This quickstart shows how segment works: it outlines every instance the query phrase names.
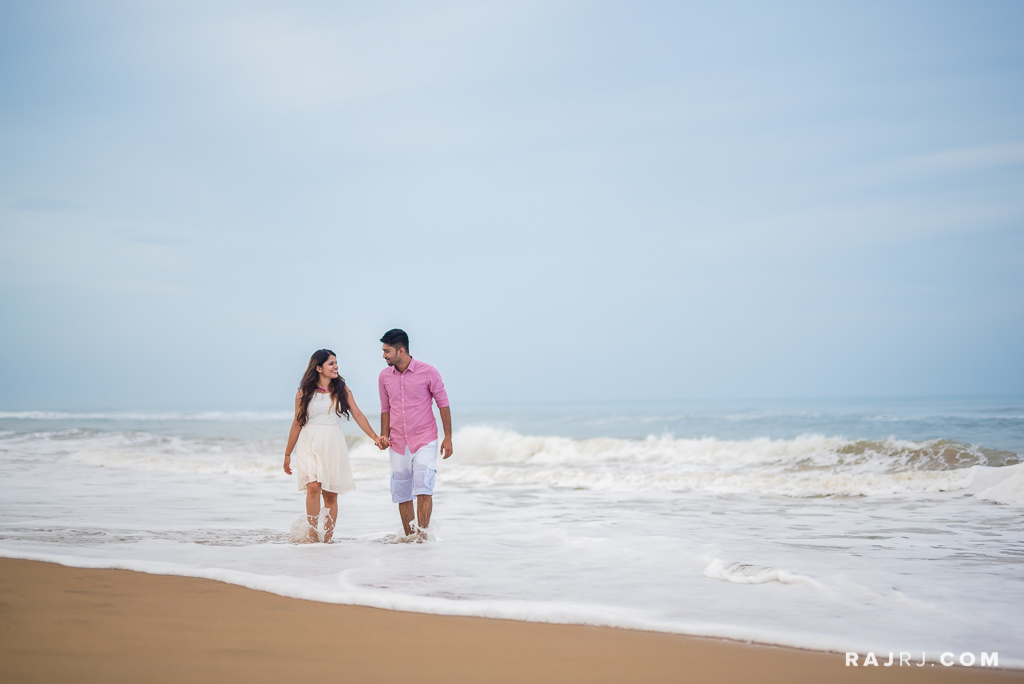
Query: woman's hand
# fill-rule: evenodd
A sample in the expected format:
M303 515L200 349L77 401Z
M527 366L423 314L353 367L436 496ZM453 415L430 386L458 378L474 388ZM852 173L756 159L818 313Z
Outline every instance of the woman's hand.
M284 457L284 463L283 467L286 474L291 475L292 471L290 467L290 455L286 454Z

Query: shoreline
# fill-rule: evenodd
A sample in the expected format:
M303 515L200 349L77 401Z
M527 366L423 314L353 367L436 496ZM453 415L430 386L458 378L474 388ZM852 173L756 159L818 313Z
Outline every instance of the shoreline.
M289 598L212 580L109 569L86 569L35 561L0 558L0 614L4 637L0 642L0 680L7 682L47 682L65 678L80 682L141 681L159 682L243 680L249 682L281 682L307 677L342 677L353 682L389 682L415 677L421 682L674 682L802 682L1024 682L1024 671L991 668L926 666L883 667L887 654L878 653L879 667L847 667L844 654L627 629L410 613Z

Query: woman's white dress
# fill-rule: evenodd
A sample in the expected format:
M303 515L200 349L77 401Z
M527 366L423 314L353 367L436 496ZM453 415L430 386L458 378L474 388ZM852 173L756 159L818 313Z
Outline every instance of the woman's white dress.
M302 427L293 453L292 468L296 475L299 490L304 491L309 482L320 482L323 491L344 493L355 489L345 438L341 428L342 419L333 409L332 399L330 393L315 393L308 404L307 423Z

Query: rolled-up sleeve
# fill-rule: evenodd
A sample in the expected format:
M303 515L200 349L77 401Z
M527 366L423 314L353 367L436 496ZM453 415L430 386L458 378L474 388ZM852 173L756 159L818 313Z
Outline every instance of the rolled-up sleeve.
M432 369L430 381L428 386L438 408L445 408L450 406L448 396L440 374L436 369Z

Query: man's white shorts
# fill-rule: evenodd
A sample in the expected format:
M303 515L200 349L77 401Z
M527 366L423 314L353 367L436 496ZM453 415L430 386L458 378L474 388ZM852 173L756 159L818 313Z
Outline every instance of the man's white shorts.
M391 495L394 503L403 503L411 500L417 495L432 495L435 481L438 450L438 440L434 440L412 454L407 444L404 455L391 448L389 451L392 474L391 479Z

